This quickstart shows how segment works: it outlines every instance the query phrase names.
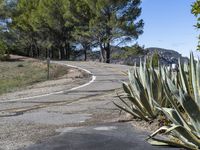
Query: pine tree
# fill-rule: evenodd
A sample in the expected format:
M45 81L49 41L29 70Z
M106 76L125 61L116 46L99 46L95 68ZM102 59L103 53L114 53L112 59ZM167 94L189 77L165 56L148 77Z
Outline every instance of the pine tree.
M28 56L31 50L32 56L38 56L45 55L49 54L52 58L66 59L70 59L70 51L71 33L73 29L73 25L69 23L66 17L66 14L68 10L69 0L28 0L30 1L24 0L19 0L17 4L17 15L13 18L15 27L19 32L21 36L19 37L24 37L22 41L27 41L26 47Z
M195 0L197 1L193 3L192 8L192 12L197 18L197 22L196 26L199 30L200 28L200 0ZM199 36L199 41L198 48L196 49L200 50L200 34Z
M12 46L14 42L13 43L13 39L14 35L11 35L12 31L8 29L11 23L12 14L14 14L16 6L17 0L0 0L0 31L0 47L1 55L5 54L6 53L9 58L9 53Z
M80 43L84 50L85 60L86 61L87 59L87 50L89 50L91 48L93 39L92 39L91 35L89 31L89 24L90 20L94 14L93 14L88 5L85 1L86 0L70 0L70 6L68 9L69 12L68 13L67 12L68 16L67 18L71 20L70 21L72 24L73 22L74 28L72 35L76 43Z
M25 52L27 56L38 57L39 57L40 53L39 54L39 49L37 45L37 36L38 36L33 25L34 23L33 14L37 11L37 7L39 3L39 0L28 0L30 1L24 0L18 0L16 7L16 11L12 16L12 24L9 30L14 31L14 33L18 35L17 46L15 47L19 47L25 50L27 52Z
M143 30L143 20L136 21L138 17L139 17L141 13L141 9L139 6L141 2L140 0L86 0L90 8L93 12L95 15L90 21L90 32L92 33L93 37L98 43L101 49L101 60L107 63L111 62L110 61L111 50L110 46L112 41L117 38L125 37L129 37L132 39L137 39L139 35L143 33L142 28Z

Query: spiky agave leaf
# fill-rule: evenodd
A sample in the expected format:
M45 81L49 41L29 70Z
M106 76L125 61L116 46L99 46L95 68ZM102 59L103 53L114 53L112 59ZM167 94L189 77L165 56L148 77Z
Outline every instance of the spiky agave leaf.
M128 84L124 82L123 85L124 90L127 95L126 99L127 99L133 104L129 104L125 102L124 98L123 98L120 96L118 96L123 103L124 103L126 107L120 106L120 107L118 106L120 105L115 103L115 105L119 107L121 109L122 109L127 112L136 117L144 119L145 121L149 121L148 117L145 116L149 116L148 115L142 104L138 99L133 96L132 90L131 90L129 85ZM128 108L128 110L127 111L124 109ZM133 107L130 105L134 105L134 107ZM129 112L132 111L131 113ZM132 114L137 114L135 115Z
M182 89L179 86L179 89L178 89L175 87L170 79L168 79L167 85L163 86L165 87L166 95L168 99L172 105L174 109L180 117L184 124L182 125L187 129L191 127L191 125L189 124L192 124L192 129L190 130L195 130L195 132L200 133L200 108L196 102L186 93L184 94ZM189 123L188 122L184 116L184 114L180 112L180 110L176 101L178 101L181 106L184 110L185 113L189 118L190 123ZM170 94L171 92L171 96Z
M199 64L200 62L195 63L193 54L191 54L190 63L184 70L179 61L179 74L180 82L178 86L174 85L173 81L167 77L163 84L167 98L171 104L173 108L163 108L157 105L158 109L163 112L172 123L170 126L166 126L159 129L152 134L149 138L151 144L158 144L165 145L163 144L169 145L178 146L190 149L196 149L194 150L200 149L200 106L199 99L200 101L199 90L200 85L199 78L199 70L200 72ZM166 135L170 134L173 137L179 142L176 144L170 140L165 140L154 138L162 129ZM184 111L183 115L178 106L179 104ZM189 71L187 73L187 67Z
M133 107L133 111L138 115L136 116L140 115L142 116L137 117L148 121L157 117L158 113L158 109L157 111L155 104L154 106L154 101L155 101L162 106L166 106L167 105L166 101L166 97L164 95L164 90L162 84L163 84L162 80L163 76L162 73L161 68L162 67L158 66L158 70L155 70L151 63L149 68L147 67L146 60L144 62L140 62L140 66L138 69L135 65L131 70L128 71L129 83L123 83L123 87L124 91L128 96L126 97ZM130 108L126 106L126 104L122 101L121 97L120 99L124 105L127 107L130 112ZM119 107L119 103L115 105L124 110L125 111L123 106ZM140 113L137 112L139 111Z
M185 68L183 71L183 68L181 64L180 57L178 61L179 65L179 70L180 74L179 72L181 83L180 81L180 85L186 94L187 92L188 94L189 88L189 86L187 80L188 80L186 76L186 74L184 71L185 69L186 71L187 65L184 65L184 69Z
M190 63L188 64L184 63L184 68L181 64L179 58L179 71L178 75L180 80L179 86L183 89L184 93L186 93L190 95L194 101L196 101L197 104L200 105L200 72L200 63L199 59L197 62L194 58L194 56L192 52L190 55Z
M147 139L150 144L155 145L168 145L182 147L192 149L196 149L200 148L200 138L195 134L197 133L192 132L190 128L186 128L183 126L184 124L179 116L176 111L170 108L160 108L163 113L174 123L169 126L164 126L160 128L152 134L150 135L148 139ZM177 141L158 139L159 138L154 138L157 134L161 132L165 131L164 132L165 135L171 134L176 140Z
M197 137L192 133L182 126L178 125L171 124L171 126L164 126L157 130L152 134L151 134L147 140L150 144L160 146L171 146L182 147L184 148L198 150L200 147L200 139ZM162 133L166 135L171 134L177 140L166 140L168 139L155 138L157 134L159 134L162 130ZM174 136L175 135L177 136Z

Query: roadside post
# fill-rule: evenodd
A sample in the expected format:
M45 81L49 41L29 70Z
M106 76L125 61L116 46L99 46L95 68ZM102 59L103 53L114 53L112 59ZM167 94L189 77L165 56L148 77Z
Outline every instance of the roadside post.
M47 57L47 80L51 79L50 78L50 57Z

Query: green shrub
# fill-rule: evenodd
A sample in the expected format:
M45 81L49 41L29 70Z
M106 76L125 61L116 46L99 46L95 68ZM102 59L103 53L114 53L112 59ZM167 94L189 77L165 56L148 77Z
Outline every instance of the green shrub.
M132 47L128 47L127 45L127 47L123 47L122 50L124 50L124 57L126 58L131 56L135 56L139 55L144 54L144 48L143 48L137 44L133 45Z
M129 46L123 47L121 49L122 53L119 54L117 53L112 54L112 58L117 59L125 59L132 56L142 55L146 52L144 52L144 48L140 46L137 44L134 45L130 47Z
M22 64L18 64L17 67L24 67L24 65Z
M6 60L8 56L5 54L8 52L8 48L5 42L1 40L0 41L0 60Z

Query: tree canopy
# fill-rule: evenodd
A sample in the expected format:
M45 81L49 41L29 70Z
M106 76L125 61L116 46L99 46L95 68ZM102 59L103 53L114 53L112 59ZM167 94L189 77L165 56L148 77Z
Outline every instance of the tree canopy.
M100 47L101 51L101 61L109 63L110 61L110 52L111 54L110 46L113 41L117 39L136 40L143 31L143 20L138 19L141 13L140 0L0 0L0 19L8 19L12 20L7 25L8 31L1 34L5 37L9 37L9 49L14 52L19 52L25 55L35 57L49 57L57 59L66 59L70 60L74 50L74 46L79 45L84 49L85 57L85 61L87 58L87 51L95 47Z
M200 28L200 0L195 0L197 1L193 3L192 8L192 12L197 18L197 22L196 26L199 30ZM199 34L199 39L198 50L200 50L200 36Z
M107 62L108 64L110 61L110 45L113 40L117 38L128 37L132 38L133 39L137 39L140 34L142 34L143 24L143 20L136 21L140 15L141 13L141 9L139 6L141 2L139 1L141 0L86 0L93 13L96 14L90 20L90 32L92 33L93 37L94 40L97 41L101 49L101 58L102 60Z

